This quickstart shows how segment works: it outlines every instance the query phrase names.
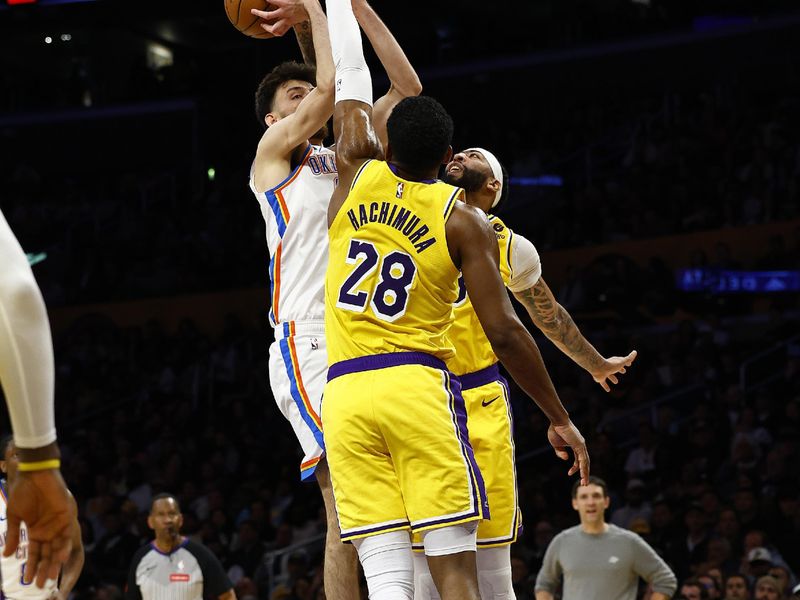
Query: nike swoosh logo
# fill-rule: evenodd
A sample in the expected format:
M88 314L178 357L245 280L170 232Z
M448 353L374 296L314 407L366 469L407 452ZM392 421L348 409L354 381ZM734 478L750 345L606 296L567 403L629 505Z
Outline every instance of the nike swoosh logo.
M488 401L484 400L482 402L482 406L484 407L488 406L498 399L501 396L495 396L494 398Z

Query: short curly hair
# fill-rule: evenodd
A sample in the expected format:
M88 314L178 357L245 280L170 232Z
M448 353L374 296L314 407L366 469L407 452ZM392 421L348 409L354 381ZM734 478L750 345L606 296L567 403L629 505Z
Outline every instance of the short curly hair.
M265 127L265 117L272 111L276 93L279 87L286 82L294 80L305 81L316 86L316 75L314 67L293 61L289 61L280 64L273 69L263 78L258 87L255 96L255 110L258 121Z
M452 141L454 127L452 118L438 101L428 96L419 96L402 99L393 110L387 122L388 141L391 148L393 158L404 165L414 169L429 169L437 167L441 162Z

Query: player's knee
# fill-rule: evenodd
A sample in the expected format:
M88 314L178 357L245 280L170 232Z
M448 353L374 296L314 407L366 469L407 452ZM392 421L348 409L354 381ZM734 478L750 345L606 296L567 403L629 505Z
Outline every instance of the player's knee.
M477 562L479 586L481 598L485 600L515 600L513 588L512 574L510 556L510 546L496 548L480 549L477 554Z
M414 570L410 539L407 531L385 533L354 541L369 589L369 596L371 600L412 600L414 595Z
M423 534L423 543L426 556L443 556L465 552L475 552L477 548L477 521L463 524L445 527L428 531Z
M415 552L413 556L414 568L414 600L441 600L436 588L428 566L427 559L423 553Z

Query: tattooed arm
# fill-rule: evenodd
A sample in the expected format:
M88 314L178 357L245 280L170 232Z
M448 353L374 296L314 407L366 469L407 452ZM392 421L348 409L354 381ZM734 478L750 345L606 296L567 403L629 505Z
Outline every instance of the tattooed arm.
M567 310L559 304L541 276L541 265L538 253L532 243L522 236L515 234L513 252L514 265L512 270L514 275L508 286L519 301L523 304L535 325L566 355L592 375L595 381L607 391L611 391L608 381L614 384L618 383L616 373L625 373L626 368L631 365L636 357L636 351L631 352L628 356L605 359L582 334Z
M311 24L308 20L296 24L293 27L303 58L305 64L312 66L316 66L316 59L312 35Z

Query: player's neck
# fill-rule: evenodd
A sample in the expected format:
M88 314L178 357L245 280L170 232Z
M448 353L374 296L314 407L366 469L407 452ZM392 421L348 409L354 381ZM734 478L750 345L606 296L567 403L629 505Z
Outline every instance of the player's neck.
M581 522L581 528L583 532L589 534L594 535L598 535L606 532L608 528L608 524L604 521L592 522Z
M438 168L427 171L420 171L411 169L396 161L392 160L388 162L392 167L393 172L400 178L410 181L418 181L420 182L434 180L438 179Z

